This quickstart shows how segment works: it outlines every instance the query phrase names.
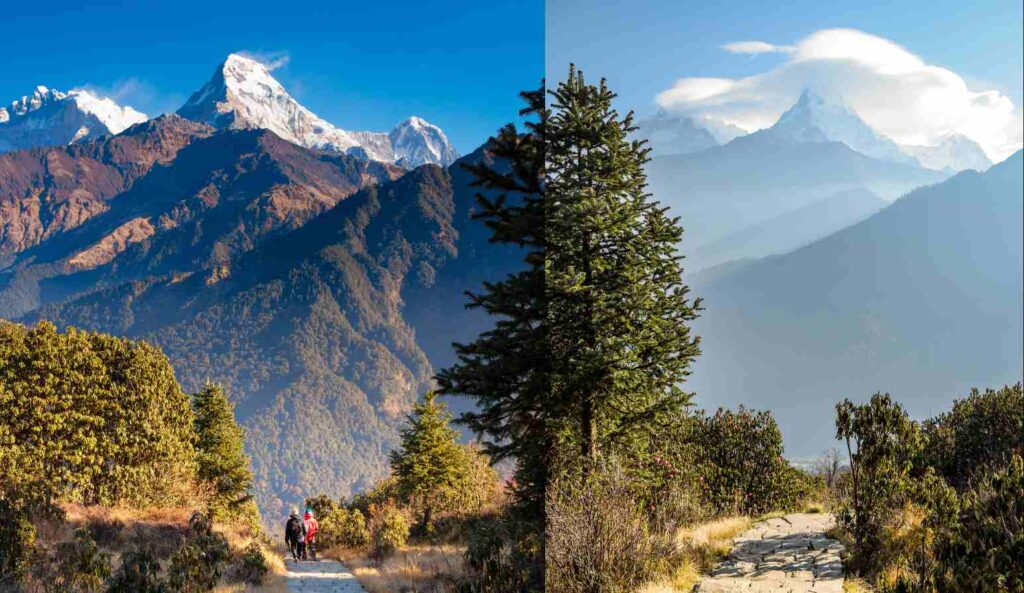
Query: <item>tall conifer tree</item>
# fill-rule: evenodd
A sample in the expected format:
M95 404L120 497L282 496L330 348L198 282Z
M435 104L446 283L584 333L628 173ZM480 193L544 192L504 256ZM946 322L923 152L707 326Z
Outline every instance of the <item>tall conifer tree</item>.
M635 131L632 112L622 116L612 107L615 96L602 80L597 86L586 83L582 73L570 66L569 78L554 91L547 131L546 208L546 314L553 378L551 401L567 411L572 425L568 438L584 458L595 460L601 447L624 450L632 448L658 429L660 423L675 421L692 397L680 387L690 372L690 363L699 353L699 341L687 327L699 310L700 300L690 301L688 288L682 281L682 267L678 247L683 232L679 222L647 194L644 166L650 158L644 141L629 138Z
M211 513L216 516L238 517L250 513L250 519L256 519L252 499L253 474L250 468L250 461L244 450L245 431L235 422L234 407L224 393L220 386L208 383L193 398L199 479L211 483L214 495L211 505Z

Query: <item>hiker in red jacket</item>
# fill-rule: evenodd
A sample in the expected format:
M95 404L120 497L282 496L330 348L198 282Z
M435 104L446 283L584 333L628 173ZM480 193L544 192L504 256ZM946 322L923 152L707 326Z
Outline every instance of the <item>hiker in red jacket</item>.
M309 559L304 555L308 553L312 560L316 560L315 542L319 526L317 521L314 517L312 508L307 508L304 516L305 534L305 550L303 559Z

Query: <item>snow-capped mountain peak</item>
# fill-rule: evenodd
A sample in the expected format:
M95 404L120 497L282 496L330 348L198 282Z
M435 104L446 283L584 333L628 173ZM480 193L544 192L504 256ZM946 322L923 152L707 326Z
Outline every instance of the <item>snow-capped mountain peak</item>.
M121 106L109 98L102 98L87 90L79 89L65 92L38 85L32 93L12 102L8 108L0 108L0 152L52 145L64 145L108 134L117 134L130 126L148 120L147 116L127 106Z
M267 129L293 143L313 149L350 154L384 162L399 162L409 167L431 162L446 166L457 158L457 154L440 129L417 117L409 118L390 133L376 132L352 132L337 127L318 116L294 99L279 81L273 77L268 67L256 60L239 54L230 54L204 86L195 92L178 112L181 116L223 128L250 129Z
M781 115L775 125L768 129L769 134L804 142L842 142L852 149L865 155L884 160L909 164L918 164L912 155L905 153L896 142L877 133L861 119L853 109L836 99L826 99L810 89L805 89L796 104Z
M993 164L981 147L973 139L961 134L951 134L942 138L938 144L933 146L911 145L902 145L904 150L915 157L924 167L935 170L953 173L968 169L979 171L985 171Z
M447 165L455 161L459 156L440 128L417 116L412 116L394 128L388 135L396 162L413 166L417 164L430 163Z

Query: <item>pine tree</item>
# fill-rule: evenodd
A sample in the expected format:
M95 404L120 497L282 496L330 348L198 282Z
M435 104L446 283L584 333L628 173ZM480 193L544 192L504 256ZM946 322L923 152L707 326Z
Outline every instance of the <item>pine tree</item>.
M633 454L665 423L676 421L692 397L680 387L690 372L690 363L699 353L699 339L692 336L688 326L700 309L700 300L690 301L688 288L682 281L682 267L678 247L683 232L679 222L647 194L645 168L649 151L643 140L632 140L633 114L620 116L612 105L616 96L602 80L598 86L587 84L581 72L570 66L569 78L554 91L547 131L546 210L546 316L553 378L551 400L567 414L571 425L563 442L575 446L584 459L595 460L603 446Z
M463 414L459 420L482 437L485 451L495 462L505 459L517 460L514 493L519 511L541 533L549 462L554 442L550 393L548 370L548 349L545 333L544 259L546 248L544 220L544 142L546 115L543 88L521 94L528 106L520 114L531 118L524 134L509 123L486 146L495 159L495 165L473 164L465 166L475 177L474 185L484 191L476 195L481 211L474 217L484 222L492 232L491 241L523 247L525 268L501 280L486 283L479 293L470 293L468 307L481 309L496 318L494 328L480 335L474 343L455 345L459 362L437 374L442 393L473 397L477 410Z
M208 383L202 390L193 396L193 404L199 479L212 485L214 493L210 506L211 514L217 517L236 517L252 512L252 490L253 475L250 469L250 461L244 450L245 431L235 422L234 408L220 386Z
M397 480L400 496L414 504L421 512L421 526L427 533L432 530L435 511L450 508L458 501L469 480L469 461L464 451L457 442L458 433L450 427L451 415L444 404L437 401L435 393L431 392L413 407L413 412L407 418L407 425L401 432L401 445L391 453L391 468Z

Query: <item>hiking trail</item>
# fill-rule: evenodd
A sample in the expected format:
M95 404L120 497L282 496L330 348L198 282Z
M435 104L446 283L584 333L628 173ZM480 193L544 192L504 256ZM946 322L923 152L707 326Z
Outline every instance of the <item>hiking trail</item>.
M733 548L726 560L719 564L710 575L702 579L693 591L705 593L843 593L844 576L840 556L843 546L837 541L826 536L825 532L834 525L834 517L829 514L794 513L758 523L738 536L733 543Z
M365 589L361 586L349 569L342 563L332 560L327 560L296 562L290 559L286 559L286 582L291 593L366 593Z

